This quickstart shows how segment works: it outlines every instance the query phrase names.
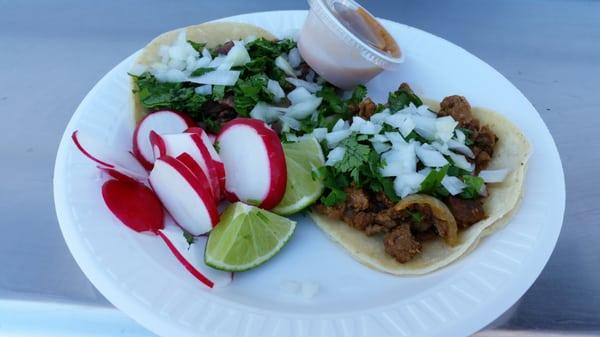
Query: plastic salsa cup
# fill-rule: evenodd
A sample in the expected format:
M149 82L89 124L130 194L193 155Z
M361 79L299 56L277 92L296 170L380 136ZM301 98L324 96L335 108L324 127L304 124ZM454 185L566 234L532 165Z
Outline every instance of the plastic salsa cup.
M356 2L351 0L308 0L310 7L309 13L298 38L298 48L303 58L317 73L337 87L347 89L368 81L385 69L395 69L404 61L404 56L395 40L380 23L377 19Z

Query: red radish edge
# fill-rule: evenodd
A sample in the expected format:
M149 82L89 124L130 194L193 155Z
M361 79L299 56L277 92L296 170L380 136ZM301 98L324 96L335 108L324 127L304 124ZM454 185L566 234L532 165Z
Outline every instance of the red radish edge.
M183 113L175 111L169 110L158 110L149 113L145 116L138 122L134 131L133 138L133 153L138 160L145 168L149 170L152 168L153 164L147 160L141 152L138 141L138 135L140 127L144 120L153 114L158 113L163 111L167 111L175 114L179 116L184 122L188 127L192 127L196 124L189 116Z
M121 181L126 181L134 183L138 183L139 181L133 177L127 175L113 168L104 167L102 166L98 166L98 168L102 171L107 173L111 177Z
M76 146L85 156L99 164L109 168L114 168L115 166L113 165L100 160L91 155L80 143L78 139L77 135L79 131L77 130L73 132L71 137L73 141Z
M175 256L180 263L195 277L200 281L210 288L213 288L214 283L203 275L186 260L166 236L166 235L159 231L158 230L158 234L166 244L171 251Z
M192 156L187 153L183 153L175 158L180 161L190 169L194 175L202 184L214 185L211 180L215 178L208 178L200 166ZM214 197L215 204L218 199L218 195L214 195L220 192L218 190L211 193Z
M270 172L271 179L269 189L265 199L261 203L259 207L266 209L270 209L276 206L281 200L284 194L287 181L287 170L285 160L285 155L280 141L276 133L263 122L259 120L248 118L236 118L225 124L219 133L219 137L228 129L236 125L242 124L254 128L265 144L269 160ZM237 196L227 192L228 200L232 195L238 200ZM278 190L276 186L284 186Z
M153 147L155 146L158 148L159 156L155 158L157 158L166 155L166 145L163 138L157 133L153 130L152 130L149 135L150 142Z
M218 178L219 186L222 195L216 196L216 200L221 200L223 196L227 196L227 192L225 190L225 181L226 183L225 171L223 163L219 161L214 159L208 150L207 148L206 150L209 154L208 158L210 158L213 164L216 171L216 174ZM213 146L215 139L216 141L216 136L211 134L206 133L206 131L199 127L191 127L184 131L186 133L199 134L201 138L199 139L204 145L205 149L208 145ZM201 137L205 133L211 142L210 144L205 144ZM212 135L213 139L210 138Z
M211 192L204 186L202 186L201 182L185 164L175 158L168 156L164 156L158 159L162 160L177 170L188 183L192 188L204 202L210 217L211 221L213 227L217 225L219 221L219 216L218 211L216 207L216 203L213 197ZM198 182L197 184L193 182Z
M208 173L211 185L214 192L214 196L215 200L220 200L222 192L219 173L216 161L212 157L209 152L206 145L202 140L200 135L196 134L189 135L192 140L196 145L200 151L201 155L205 162L209 172Z
M105 182L102 186L102 194L104 202L110 211L127 227L137 232L149 231L155 233L164 227L164 212L162 204L156 195L151 189L136 181L111 179Z

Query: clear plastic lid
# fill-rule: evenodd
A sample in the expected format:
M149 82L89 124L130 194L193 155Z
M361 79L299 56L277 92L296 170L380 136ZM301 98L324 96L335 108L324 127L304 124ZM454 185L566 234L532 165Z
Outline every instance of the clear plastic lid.
M363 57L374 64L385 69L394 69L404 60L404 56L395 40L373 15L356 2L351 0L307 0L312 10L323 22L327 26L343 41L347 44L356 48Z

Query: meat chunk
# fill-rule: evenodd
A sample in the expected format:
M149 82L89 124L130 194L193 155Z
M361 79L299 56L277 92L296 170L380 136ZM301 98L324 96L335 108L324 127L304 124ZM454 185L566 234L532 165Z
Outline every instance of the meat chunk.
M228 41L223 44L219 46L214 50L219 54L225 55L228 54L231 49L234 45L233 41Z
M475 161L478 172L479 171L487 166L493 155L494 151L494 147L498 139L494 132L486 126L482 126L478 131L474 137L473 151L475 155Z
M440 104L440 109L437 116L451 116L458 122L461 127L467 127L473 122L473 117L471 111L471 107L469 103L465 97L457 95L453 95L444 98Z
M384 236L384 244L385 252L395 258L398 262L403 263L410 261L415 256L421 252L421 244L417 241L415 239L411 232L409 224L403 223Z
M340 204L333 206L326 206L322 204L316 204L313 208L315 211L326 216L337 220L341 220L343 217L345 209L345 203L340 203Z
M375 214L370 212L362 212L360 211L356 212L350 209L346 209L343 215L342 220L349 225L354 228L363 231L365 231L367 227L372 225L374 218Z
M478 172L487 166L493 155L494 149L497 139L495 133L487 126L481 126L479 120L472 116L471 107L467 100L462 96L455 95L444 98L440 105L439 116L445 116L449 115L459 122L459 126L471 130L472 133L471 138L473 142L471 148L475 156L476 171Z
M466 228L483 219L486 217L483 207L482 199L462 199L455 197L451 196L447 199L446 203L451 212L454 216L458 226Z
M358 115L363 118L368 120L375 112L377 106L370 98L366 98L361 102L359 103L358 110Z
M373 206L380 209L385 209L393 207L395 203L387 197L385 193L383 192L377 192L374 196L375 202Z
M362 211L368 209L370 204L368 195L363 188L347 187L345 191L347 195L346 203L348 207L356 211Z
M408 84L409 83L404 82L399 86L398 90L400 91L404 91L409 93L413 93L412 89L411 88Z

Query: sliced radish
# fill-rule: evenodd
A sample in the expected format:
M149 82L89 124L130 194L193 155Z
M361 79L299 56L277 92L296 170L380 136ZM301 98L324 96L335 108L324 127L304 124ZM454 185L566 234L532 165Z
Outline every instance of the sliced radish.
M86 156L97 163L102 167L121 173L126 176L131 177L137 180L143 181L147 179L148 174L144 168L132 154L126 150L122 150L109 147L104 144L97 141L93 138L77 130L72 133L72 139L77 148Z
M161 202L153 191L141 183L129 180L116 180L112 179L104 183L102 187L102 195L106 205L113 214L125 225L135 231L140 232L148 231L152 232L156 232L164 227L164 212Z
M184 231L179 227L168 217L164 229L160 230L158 234L166 244L169 249L180 263L196 278L208 287L213 288L222 287L228 285L233 280L233 274L229 272L225 272L211 268L204 263L204 251L207 241L207 237L195 237L194 242L190 245L184 235Z
M191 160L196 162L197 165L186 165L192 170L195 175L202 173L209 180L211 192L216 200L220 200L221 193L222 194L216 165L211 156L205 144L202 140L200 134L196 133L186 133L163 135L162 136L152 131L150 135L150 140L158 158L165 156L170 156L178 159L181 154L189 154ZM197 170L203 171L198 174Z
M205 132L202 128L197 127L193 127L186 130L185 132L192 133L196 133L200 134L201 138L205 145L214 163L216 168L220 186L221 191L225 192L225 185L226 179L224 166L222 161L215 147L217 141L215 135L209 134Z
M277 205L283 196L286 187L287 173L284 152L277 134L262 121L246 118L237 118L224 125L217 139L220 150L219 155L224 165L226 178L225 187L229 200L240 200L258 205L263 208L269 209Z
M218 223L219 217L215 201L211 193L208 181L200 181L185 164L175 158L168 156L164 156L156 160L154 167L150 174L149 180L152 187L169 213L180 226L193 235L200 235L208 232Z
M142 119L138 124L134 132L133 139L133 152L138 159L147 169L151 169L155 159L149 136L152 130L159 134L165 134L178 133L182 132L190 127L194 126L193 120L188 116L177 112L166 110L161 110L149 114Z

